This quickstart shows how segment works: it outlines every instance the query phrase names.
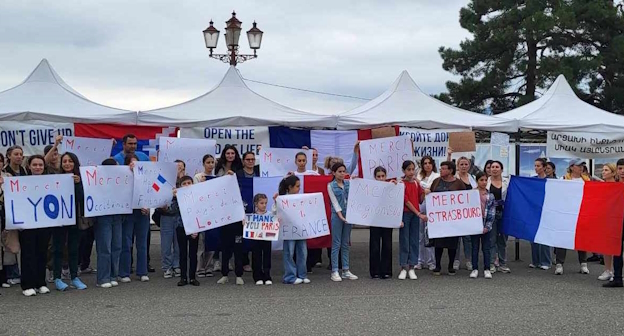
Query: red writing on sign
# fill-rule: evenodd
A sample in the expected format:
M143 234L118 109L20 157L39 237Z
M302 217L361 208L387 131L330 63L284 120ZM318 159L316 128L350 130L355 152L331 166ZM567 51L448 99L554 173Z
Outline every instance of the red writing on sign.
M432 204L435 206L443 206L462 205L470 203L469 198L469 193L461 193L457 194L446 194L440 195L432 194Z

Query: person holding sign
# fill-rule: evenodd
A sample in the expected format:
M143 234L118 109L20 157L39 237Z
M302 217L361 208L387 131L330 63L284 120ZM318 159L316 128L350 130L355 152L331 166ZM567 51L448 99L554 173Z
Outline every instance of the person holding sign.
M549 246L533 242L531 242L532 261L529 267L532 268L539 268L543 270L547 270L550 269L552 261L551 262L552 250L550 246ZM534 162L534 168L536 175L535 177L539 179L543 179L547 178L545 171L546 166L546 162L547 162L545 158L537 158Z
M198 280L196 280L197 260L198 240L198 232L187 236L184 228L176 195L178 189L174 189L174 196L171 205L165 210L165 214L173 217L176 224L176 228L177 242L179 246L179 262L181 269L181 278L177 285L180 286L184 286L189 283L194 286L199 286L200 284ZM182 176L178 181L177 188L181 188L191 186L193 185L193 179L189 176Z
M346 222L346 217L349 189L349 181L344 180L346 173L346 165L339 163L332 166L332 172L335 178L328 185L328 192L331 202L331 222L332 248L331 257L332 269L331 280L339 282L343 279L358 280L357 276L350 272L349 265L350 238L352 225ZM342 276L338 272L338 255L342 251L342 267L343 265Z
M252 243L252 256L253 278L257 286L258 285L272 285L272 279L270 275L271 265L271 260L272 242L268 240L254 240ZM254 213L259 215L263 215L267 213L267 207L268 199L265 194L256 194L253 200L255 212Z
M492 251L491 256L493 263L491 266L491 272L493 273L497 271L504 273L510 273L511 271L506 264L506 251L507 237L502 230L503 224L502 218L503 216L503 206L506 196L509 179L502 177L503 165L500 161L493 161L491 165L491 175L488 179L487 189L494 194L497 205L496 210L497 211L491 235L491 249Z
M488 176L483 172L478 172L475 177L477 181L477 187L480 196L481 212L483 216L483 233L478 235L471 236L472 260L473 269L470 275L470 278L478 278L478 268L479 246L481 243L484 263L484 277L487 279L491 279L492 275L490 271L490 233L495 217L496 211L494 195L486 189Z
M195 183L199 183L207 181L207 177L215 176L214 175L215 160L212 154L207 154L205 155L204 155L202 160L204 169L204 172L198 173L194 176L193 181Z
M308 170L306 169L307 161L307 155L303 152L298 152L295 156L295 161L297 166L297 170L293 173L298 176L311 175L318 175L320 174L316 171L312 170Z
M428 221L427 216L420 211L419 205L424 198L424 193L415 177L415 164L412 160L403 161L402 170L404 175L402 181L405 186L404 196L403 225L399 231L399 261L401 268L398 279L405 280L408 274L411 280L417 280L414 266L418 263L419 245L419 229L421 220Z
M214 234L215 237L218 237L218 229L208 231L211 233L203 232L199 233L198 258L198 267L197 269L198 277L213 276L213 270L215 251L209 251L206 247L210 245L205 243L211 237L207 235ZM204 171L196 174L193 178L194 184L205 182L210 176L210 178L214 177L215 157L210 154L205 154L202 159Z
M81 290L88 288L78 277L78 261L79 253L80 231L77 223L74 225L57 227L53 228L53 242L54 270L53 268L55 286L57 290L62 291L66 290L68 285L62 281L61 277L64 251L67 247L68 262L71 278L71 287ZM66 151L60 158L62 174L73 174L75 200L77 220L84 220L84 195L82 183L80 177L80 165L79 160L75 154Z
M440 192L465 190L465 184L460 180L455 177L456 169L455 164L451 161L445 161L440 164L440 177L435 180L434 181L431 186L431 192ZM435 249L436 267L433 272L434 275L441 275L441 259L445 248L447 248L449 260L448 271L449 275L456 275L456 270L452 267L456 256L458 241L458 237L448 237L444 238L440 238L432 239Z
M5 167L4 165L4 170L9 174L14 177L19 176L23 176L27 175L27 171L22 165L24 156L23 155L23 149L19 146L15 145L8 148L6 154L6 158L7 162Z
M371 279L388 279L392 277L392 236L393 228L379 227L370 226L369 231L370 236L369 243L369 266ZM385 168L379 165L374 171L375 179L379 181L386 181L387 172ZM396 180L392 182L396 184Z
M431 192L430 187L434 180L439 177L434 159L430 156L425 156L421 158L420 165L420 170L417 176L417 178L424 193L426 195ZM418 270L426 266L432 271L435 269L435 258L434 247L425 247L425 228L427 224L426 221L420 221L419 236L419 251L418 264L414 267ZM427 213L425 199L420 204L420 209L423 213Z
M456 178L460 179L464 184L467 190L473 189L477 187L477 183L475 177L469 173L472 166L472 162L467 157L463 156L457 160L457 171ZM458 247L458 251L460 251L460 245L463 245L464 255L466 262L466 270L472 271L473 266L471 260L472 249L471 244L471 236L464 236L459 240ZM453 266L454 270L459 270L461 262L460 253L457 253Z
M238 151L235 146L231 145L226 145L223 150L221 156L218 160L215 167L216 174L215 175L220 177L226 175L230 171L235 172L239 170L243 167L242 161Z

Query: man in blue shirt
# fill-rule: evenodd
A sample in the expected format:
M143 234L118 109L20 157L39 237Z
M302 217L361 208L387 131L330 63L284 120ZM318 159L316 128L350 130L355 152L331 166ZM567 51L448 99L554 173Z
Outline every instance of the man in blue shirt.
M117 154L113 158L118 162L119 166L124 164L125 156L128 154L134 154L138 157L139 161L150 161L149 157L144 153L140 151L136 152L138 141L134 134L126 134L123 138L123 150Z

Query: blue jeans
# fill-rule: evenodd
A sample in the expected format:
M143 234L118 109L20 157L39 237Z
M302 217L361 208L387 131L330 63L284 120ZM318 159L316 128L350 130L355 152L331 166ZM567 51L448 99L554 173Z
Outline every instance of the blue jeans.
M343 270L348 270L349 268L350 234L351 236L352 225L344 222L336 214L332 214L331 221L331 231L332 241L331 256L332 272L338 272L338 266L339 264L338 259L340 251L342 252L342 262Z
M165 271L174 268L180 268L180 253L178 244L176 231L177 217L175 216L162 216L160 224L161 251L162 265L162 270Z
M400 228L399 233L399 262L401 267L405 268L416 265L418 263L419 249L419 236L420 220L418 216L412 212L403 212L403 221L404 227Z
M283 260L284 270L283 283L290 284L294 283L297 278L303 279L307 278L307 247L306 240L283 240ZM293 259L293 255L296 251L296 265Z
M544 266L551 267L552 259L552 254L551 247L549 246L536 243L531 243L532 260L532 264L537 267Z
M426 222L420 220L419 233L419 251L418 264L426 267L427 266L436 265L434 247L425 247L425 230ZM426 213L426 202L421 203L419 208L422 213Z
M96 244L97 260L97 265L98 269L97 276L97 284L109 283L117 278L119 270L120 258L122 247L122 215L109 215L105 216L97 217L94 227L94 232Z
M142 214L140 209L135 209L132 214L123 215L122 234L122 249L120 261L119 274L120 277L129 277L131 270L131 260L133 236L136 236L136 274L139 276L147 275L147 236L149 233L149 217Z
M462 236L458 241L457 249L458 253L457 253L455 258L456 262L461 260L460 251L461 251L460 246L463 245L464 256L467 261L471 261L472 255L472 236Z
M478 265L479 249L480 243L482 246L483 257L484 265L484 270L489 270L491 257L490 255L491 251L491 241L490 234L491 236L491 231L484 234L470 236L471 242L471 257L473 268L473 270L478 270Z
M506 254L506 247L508 236L502 232L502 228L503 224L502 217L502 213L497 212L494 223L491 232L490 230L491 248L491 261L493 264L497 256L498 256L500 266L505 266L507 261Z

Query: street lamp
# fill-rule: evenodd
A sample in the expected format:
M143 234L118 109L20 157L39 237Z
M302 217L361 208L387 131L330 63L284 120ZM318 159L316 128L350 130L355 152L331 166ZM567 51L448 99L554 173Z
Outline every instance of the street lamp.
M250 49L254 51L253 55L247 54L239 54L238 52L240 35L242 22L236 18L236 14L234 11L231 18L226 22L225 35L226 45L228 50L228 54L213 54L213 49L217 47L218 40L220 32L213 25L213 20L210 21L210 26L203 31L206 46L210 51L210 57L216 59L220 60L233 66L251 59L257 58L256 50L260 49L263 32L257 28L256 22L253 22L253 26L247 33Z

